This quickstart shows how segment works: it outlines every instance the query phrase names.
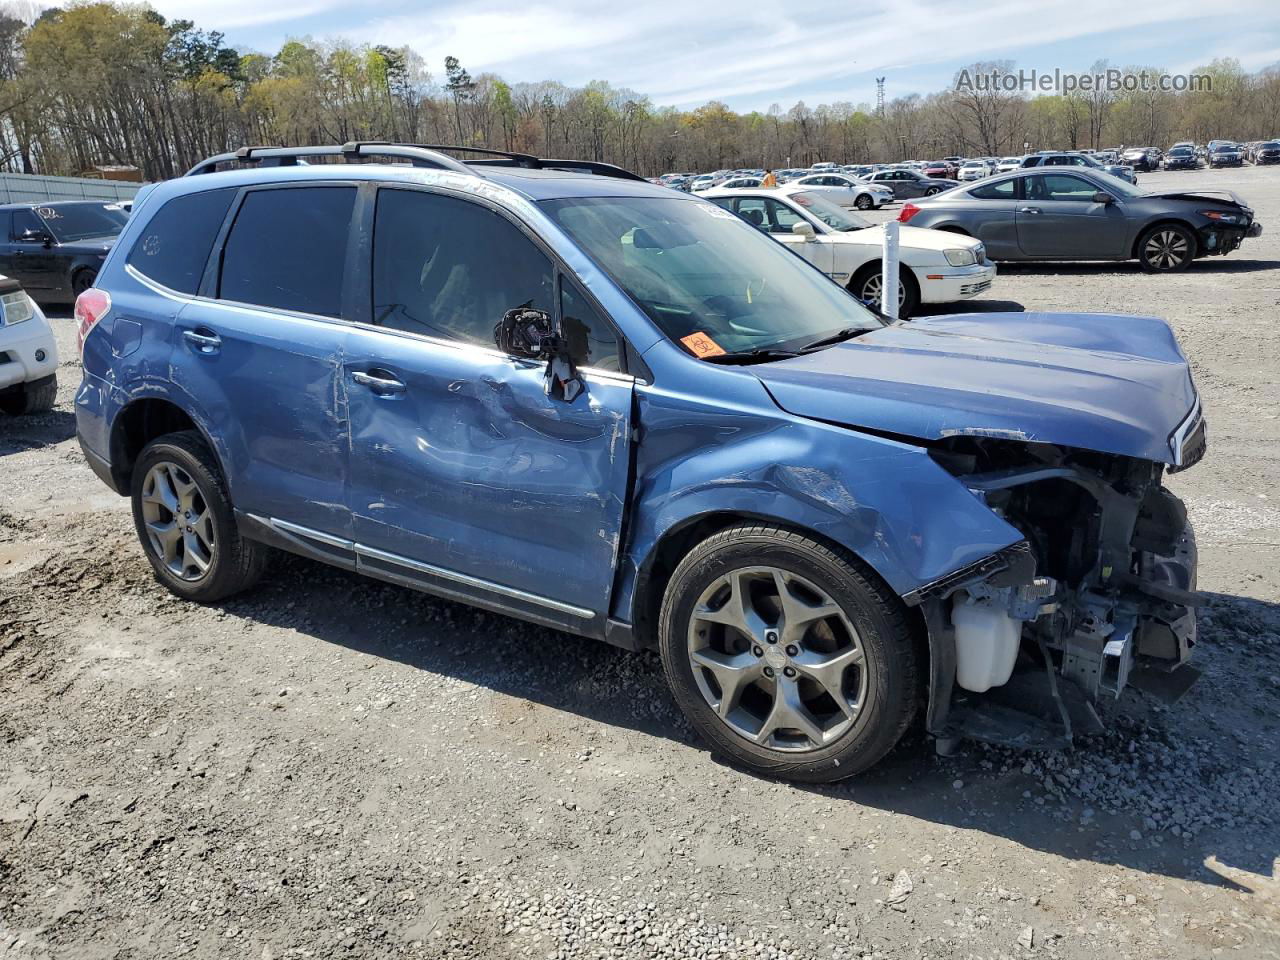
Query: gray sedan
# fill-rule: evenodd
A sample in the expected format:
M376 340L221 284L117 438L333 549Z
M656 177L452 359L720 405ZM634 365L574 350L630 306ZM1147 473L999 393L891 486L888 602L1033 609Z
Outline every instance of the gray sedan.
M913 170L903 168L884 170L875 173L866 179L870 182L885 185L892 189L895 199L900 200L934 195L950 189L958 184L955 180L927 177Z
M1010 261L1061 260L1137 260L1147 272L1170 272L1184 269L1197 257L1230 253L1241 245L1243 238L1261 235L1261 225L1254 220L1253 210L1231 191L1195 191L1141 192L1122 180L1097 171L1073 168L1053 171L1034 169L1000 175L906 205L897 219L910 225L962 233L983 241L990 259Z

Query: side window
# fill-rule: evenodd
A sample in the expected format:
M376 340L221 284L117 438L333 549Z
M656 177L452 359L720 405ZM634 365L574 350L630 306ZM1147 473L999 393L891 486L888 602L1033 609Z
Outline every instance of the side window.
M511 222L478 203L421 191L382 189L378 193L374 233L373 268L373 322L409 332L493 346L495 326L510 309L525 306L552 312L553 302L552 262Z
M1038 199L1061 201L1091 202L1096 189L1092 184L1080 178L1074 176L1057 174L1047 174L1042 177L1044 194Z
M13 212L11 237L15 240L21 240L26 233L48 234L48 229L41 219L30 209L18 209Z
M334 317L340 316L342 285L349 228L356 192L354 187L294 187L250 191L244 198L224 247L218 293L220 299Z
M969 191L969 195L977 199L988 200L1011 200L1016 198L1016 179L1010 179L992 184L984 184Z
M621 370L617 337L611 325L601 316L574 281L562 275L561 280L561 321L563 333L568 342L574 362L582 366L605 370L617 371Z
M807 222L797 213L777 200L766 198L768 217L771 222L771 233L790 233L793 226L800 222Z
M744 198L736 200L728 199L719 204L727 207L731 204L736 204L734 211L738 216L749 224L763 232L768 232L769 226L768 213L764 199L756 198Z
M210 251L237 191L234 187L189 194L171 199L152 217L130 251L126 262L145 276L173 290L188 294L196 294Z

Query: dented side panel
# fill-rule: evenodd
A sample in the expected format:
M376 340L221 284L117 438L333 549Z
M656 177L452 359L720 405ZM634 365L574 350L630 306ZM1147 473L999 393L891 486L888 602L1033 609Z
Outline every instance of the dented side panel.
M901 595L1020 540L1022 535L995 515L917 447L790 416L777 408L759 382L743 370L708 368L704 377L721 381L703 393L677 393L642 385L637 388L637 407L641 440L637 452L637 476L631 518L632 528L614 606L614 616L631 622L638 577L647 571L655 547L667 533L699 517L728 514L783 524L821 535L855 552Z

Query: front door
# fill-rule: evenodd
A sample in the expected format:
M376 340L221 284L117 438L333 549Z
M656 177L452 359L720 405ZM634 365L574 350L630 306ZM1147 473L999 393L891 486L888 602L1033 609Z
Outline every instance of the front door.
M1029 176L1024 181L1024 198L1016 207L1016 224L1019 248L1027 256L1086 260L1093 259L1111 259L1122 255L1127 232L1125 216L1118 203L1104 204L1093 201L1094 194L1101 188L1075 173L1046 173Z
M345 353L343 387L350 416L352 467L349 501L360 564L372 572L579 629L600 628L607 613L626 498L630 451L632 380L619 372L617 337L570 277L559 275L548 255L511 221L479 203L428 191L387 187L378 191L373 230L372 323L353 330ZM509 309L528 306L556 315L585 372L583 392L571 401L546 393L546 364L508 356L494 348L493 327Z
M45 223L29 208L17 208L12 211L12 216L3 237L5 241L3 258L0 262L0 273L17 280L27 289L33 291L50 291L61 284L55 268L58 258L52 246L52 237Z

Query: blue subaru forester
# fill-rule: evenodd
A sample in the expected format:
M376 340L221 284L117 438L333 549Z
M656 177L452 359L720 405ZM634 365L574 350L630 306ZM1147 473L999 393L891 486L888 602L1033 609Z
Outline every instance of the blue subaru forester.
M713 748L752 770L808 781L832 780L865 770L891 748L918 713L942 745L962 736L1032 746L1064 743L1099 724L1094 705L1146 675L1183 668L1195 639L1195 549L1183 506L1161 480L1204 455L1205 426L1188 366L1168 326L1158 318L1026 313L939 316L904 324L885 320L785 248L718 207L607 165L490 154L462 163L459 149L355 143L330 147L241 149L145 191L93 287L76 302L85 373L75 401L80 444L96 473L131 502L140 543L160 582L182 598L213 603L253 584L274 548L631 649L658 649L676 701Z

